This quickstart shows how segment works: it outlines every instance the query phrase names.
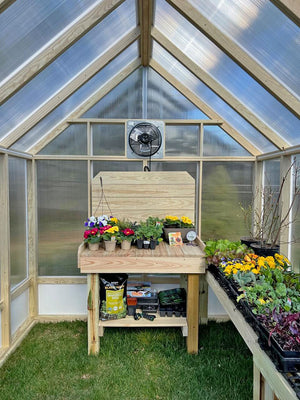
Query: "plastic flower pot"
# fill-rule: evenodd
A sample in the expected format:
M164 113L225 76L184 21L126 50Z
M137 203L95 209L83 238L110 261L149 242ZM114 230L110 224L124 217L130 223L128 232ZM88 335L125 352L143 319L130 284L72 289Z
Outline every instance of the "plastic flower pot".
M151 238L150 243L150 249L154 250L155 249L157 244L157 240L152 240Z
M142 239L138 239L137 238L136 243L138 249L142 249L143 247L143 240Z
M150 241L146 240L145 241L144 239L143 244L144 249L149 249L150 243Z

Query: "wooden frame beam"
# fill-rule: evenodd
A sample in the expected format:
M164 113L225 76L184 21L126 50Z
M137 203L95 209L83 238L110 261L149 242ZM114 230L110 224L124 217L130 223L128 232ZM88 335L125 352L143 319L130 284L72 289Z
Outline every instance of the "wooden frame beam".
M122 3L125 0L103 0L102 2L98 2L95 6L84 13L74 23L61 33L54 38L50 43L33 57L20 69L10 75L0 86L0 105L22 87L31 79L44 69L60 55L97 24Z
M137 59L131 63L122 70L110 80L103 86L99 89L84 102L75 109L72 113L67 116L65 120L58 124L55 128L48 132L35 145L28 149L28 153L29 152L35 155L45 146L50 142L57 136L65 129L70 125L67 121L70 119L77 118L85 112L95 104L125 79L141 65L141 60Z
M300 26L300 4L299 0L271 0L272 3L292 21L297 25Z
M153 38L163 47L196 76L211 89L237 112L255 128L259 131L270 141L277 147L280 149L288 147L290 145L286 142L271 129L254 114L242 103L223 86L219 83L209 74L200 67L187 56L164 35L160 31L155 28L153 28L151 33Z
M3 302L3 307L1 313L1 323L2 347L5 348L9 347L11 343L11 326L10 307L11 303L10 282L10 233L9 210L9 178L8 159L8 155L6 154L0 156L0 180L1 184L0 197L0 235L1 239L0 244L0 271L1 299Z
M138 0L138 11L140 28L141 32L140 47L140 52L142 65L145 67L149 65L151 54L151 29L153 21L153 0Z
M17 0L0 0L0 15L3 12Z
M188 89L171 74L164 69L161 65L152 59L150 62L150 66L180 92L190 101L211 118L219 120L222 119L221 117L197 96L193 92ZM256 156L261 154L261 152L230 125L229 125L225 120L222 125L222 129L227 133L242 146L253 155Z
M274 78L272 74L270 73L256 61L251 56L207 19L193 6L189 2L181 0L166 0L172 6L223 51L270 93L287 108L298 117L300 117L300 102L287 88Z
M129 46L139 37L140 33L139 28L135 28L112 47L105 53L99 57L79 74L76 76L57 93L42 105L22 123L15 128L14 130L9 132L0 143L4 147L9 147L14 143L43 118L51 112L55 108L64 101L89 80L97 73Z

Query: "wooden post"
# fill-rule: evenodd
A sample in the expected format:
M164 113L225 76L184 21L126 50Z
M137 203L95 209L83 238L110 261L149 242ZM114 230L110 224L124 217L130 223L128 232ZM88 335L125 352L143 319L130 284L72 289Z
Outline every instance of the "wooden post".
M199 275L195 274L188 274L188 279L187 302L187 318L188 330L187 345L187 349L188 353L193 354L198 354L198 344L199 322Z
M199 294L199 308L200 312L199 314L200 320L200 324L207 324L208 322L208 286L205 275L200 275L199 277L200 281Z
M28 194L28 254L30 286L29 291L29 309L31 318L35 318L38 313L37 278L38 273L37 262L37 221L36 180L36 169L35 160L30 161L32 162L27 161L27 166L28 186L27 185Z
M87 301L88 313L88 354L98 354L100 349L99 330L99 274L93 273L91 274L87 274L88 290L88 297Z
M260 393L260 371L256 365L254 361L253 362L253 400L261 400Z
M11 301L10 296L10 235L9 212L9 178L8 159L8 155L6 154L0 156L0 180L1 184L0 197L0 235L1 239L0 244L0 256L1 298L3 301L3 308L1 314L2 346L4 348L10 347L11 342L11 329L10 306Z

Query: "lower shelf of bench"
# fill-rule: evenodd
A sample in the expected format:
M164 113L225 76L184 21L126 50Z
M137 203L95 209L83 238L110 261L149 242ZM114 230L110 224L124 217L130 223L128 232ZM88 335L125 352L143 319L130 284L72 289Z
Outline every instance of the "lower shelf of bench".
M135 320L133 316L127 316L126 318L111 320L99 320L99 336L103 336L103 328L114 327L148 327L146 328L153 327L182 327L183 336L187 336L187 319L183 317L174 317L176 316L168 317L160 317L158 314L154 320L155 321L150 321L142 317L140 320Z

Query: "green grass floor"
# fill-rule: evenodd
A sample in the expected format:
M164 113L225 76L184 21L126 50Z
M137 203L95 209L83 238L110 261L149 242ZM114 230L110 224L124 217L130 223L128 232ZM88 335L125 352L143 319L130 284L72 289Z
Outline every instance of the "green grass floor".
M221 324L213 323L200 327L200 350L198 355L189 355L186 351L185 338L182 337L180 329L155 329L111 328L106 330L101 342L101 350L98 356L87 356L87 330L85 322L78 321L53 324L37 324L19 347L10 357L0 370L0 400L48 400L52 399L77 400L195 400L252 400L252 356L231 322Z

